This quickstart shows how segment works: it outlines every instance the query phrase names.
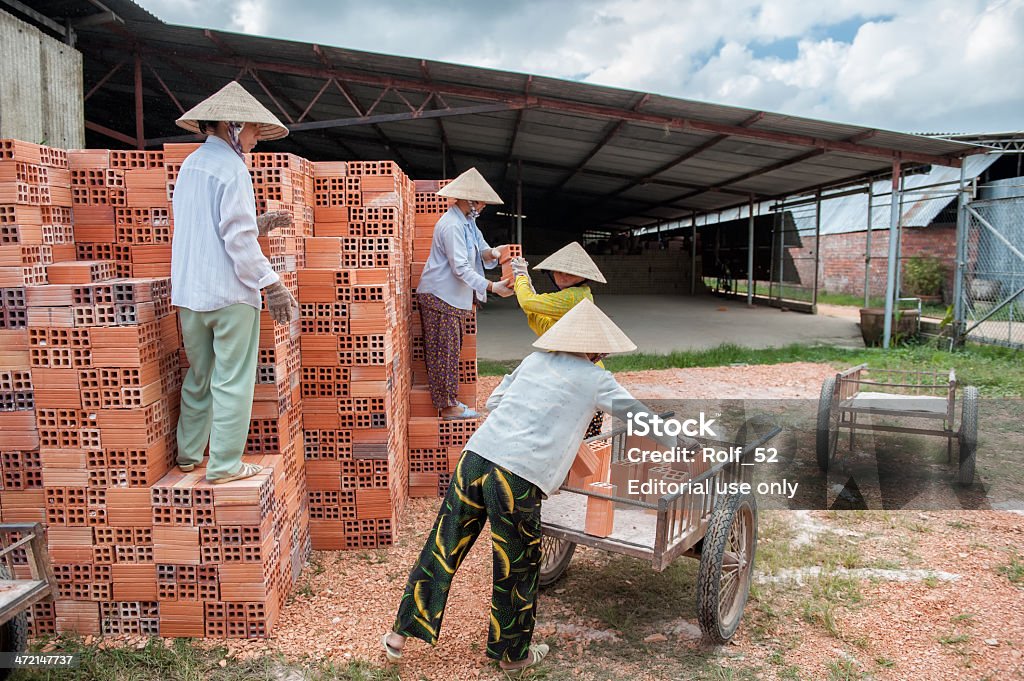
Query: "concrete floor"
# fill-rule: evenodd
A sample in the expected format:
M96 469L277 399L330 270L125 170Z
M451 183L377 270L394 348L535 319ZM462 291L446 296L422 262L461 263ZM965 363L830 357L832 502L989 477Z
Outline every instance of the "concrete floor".
M705 296L608 295L598 297L596 302L636 344L640 352L661 354L677 350L705 349L728 343L757 348L784 346L791 343L819 343L863 348L858 325L854 319L783 311L775 308L758 306L749 309L744 303ZM531 345L535 338L514 298L494 300L494 296L478 313L478 358L497 360L519 359L534 350Z

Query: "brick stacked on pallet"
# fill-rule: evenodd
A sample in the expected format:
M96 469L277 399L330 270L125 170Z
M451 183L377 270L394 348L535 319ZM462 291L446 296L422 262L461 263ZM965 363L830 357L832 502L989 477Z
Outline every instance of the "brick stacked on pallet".
M314 163L315 201L313 236L305 240L306 266L299 274L299 298L301 309L305 455L310 507L310 528L314 549L359 549L391 545L397 519L407 496L407 427L410 360L407 340L411 310L409 286L412 233L412 183L393 163L385 162Z
M415 308L411 324L412 336L412 386L410 398L409 443L409 497L430 497L443 496L446 492L463 446L479 425L476 419L450 421L442 421L433 405L427 384L421 319ZM451 200L435 195L446 181L416 181L412 278L410 282L414 291L430 251L434 227L437 221L451 205ZM477 369L476 318L474 313L464 322L459 374L459 401L475 408L477 396Z

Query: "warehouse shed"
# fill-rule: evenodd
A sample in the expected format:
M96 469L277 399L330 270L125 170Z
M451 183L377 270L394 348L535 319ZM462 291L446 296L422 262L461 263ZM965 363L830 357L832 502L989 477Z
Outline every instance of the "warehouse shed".
M955 170L976 147L964 143L524 74L167 24L128 0L42 0L29 7L16 0L3 0L9 11L82 52L84 121L88 146L152 149L169 142L189 140L173 122L182 112L233 78L240 81L287 124L293 133L272 149L293 152L312 160L395 160L411 178L449 178L474 165L499 189L507 204L481 222L493 240L523 242L527 254L545 253L573 239L584 240L592 250L617 256L638 249L628 238L639 231L720 212L851 185L901 170L941 165ZM683 241L672 258L647 252L641 257L661 259L649 268L650 276L629 286L672 292L697 292L702 275L715 276L714 266Z

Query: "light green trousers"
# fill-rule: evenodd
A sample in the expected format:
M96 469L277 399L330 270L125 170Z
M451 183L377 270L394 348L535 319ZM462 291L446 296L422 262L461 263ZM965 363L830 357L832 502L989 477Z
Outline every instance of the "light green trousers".
M180 415L177 427L178 464L201 464L208 442L210 455L206 478L212 480L235 474L240 468L249 428L253 402L259 339L259 311L248 304L236 304L216 311L198 312L179 307L179 315L185 350L190 365L182 385Z

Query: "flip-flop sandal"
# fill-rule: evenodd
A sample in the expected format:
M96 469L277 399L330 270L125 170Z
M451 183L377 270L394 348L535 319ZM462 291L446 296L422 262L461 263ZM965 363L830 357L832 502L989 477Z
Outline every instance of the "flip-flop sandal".
M195 468L195 464L177 464L178 468L183 472L192 472Z
M507 669L499 666L502 672L511 677L519 678L527 670L539 664L551 650L547 644L534 644L529 646L527 659L529 662L524 666L511 669Z
M388 644L387 639L391 632L386 632L382 637L381 642L384 648L386 656L388 661L394 663L400 661L402 658L402 650L394 648Z
M223 478L208 480L213 484L224 484L230 482L244 479L255 476L263 470L262 465L243 463L238 473Z
M480 414L467 406L463 405L463 411L459 414L447 416L443 416L441 420L456 420L478 418Z

